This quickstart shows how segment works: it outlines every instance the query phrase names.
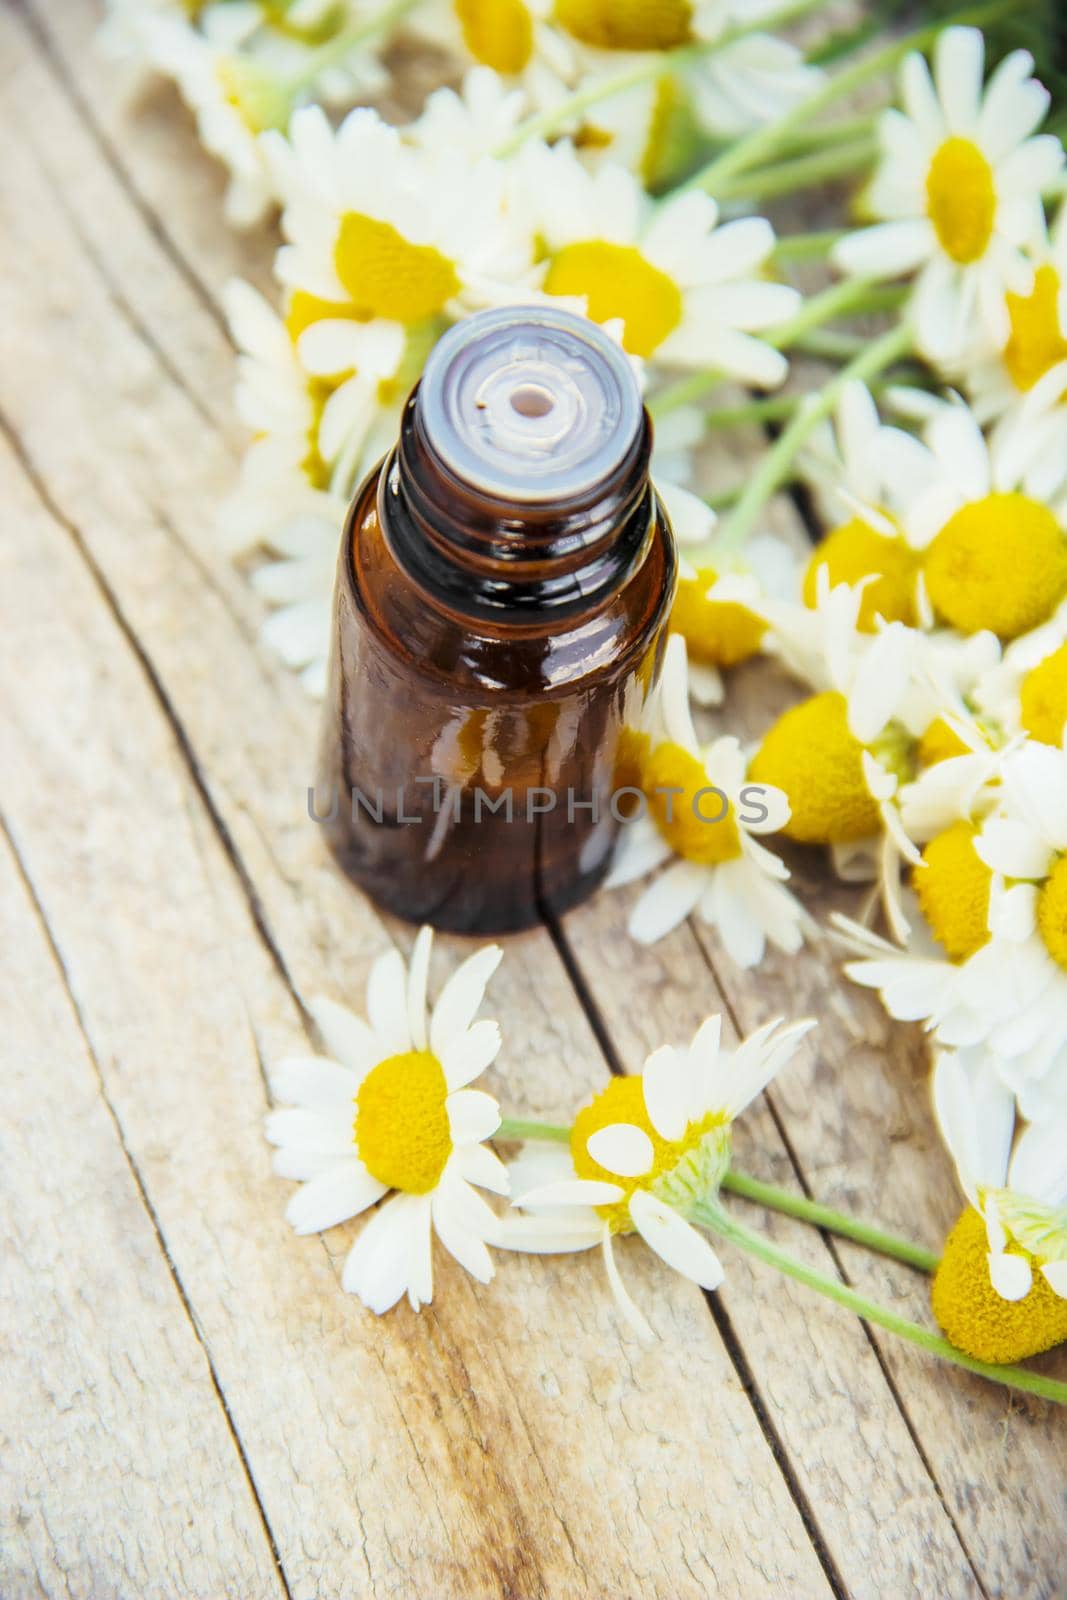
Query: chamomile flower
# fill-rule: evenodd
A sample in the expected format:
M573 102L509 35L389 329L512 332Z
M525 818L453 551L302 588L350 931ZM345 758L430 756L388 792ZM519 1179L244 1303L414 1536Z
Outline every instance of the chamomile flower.
M993 931L991 970L983 1000L989 1020L986 1039L1006 1082L1014 1089L1024 1116L1041 1118L1053 1104L1067 1102L1067 752L1038 742L1028 742L1004 757L1001 798L997 811L984 821L975 848L984 863L1007 884L1002 895L1002 912Z
M319 431L324 410L335 382L321 379L303 365L284 321L251 285L234 279L225 286L224 301L230 328L238 349L236 400L238 414L255 436L246 453L244 470L247 480L264 485L268 495L294 477L302 477L313 490L328 487L330 466L320 451Z
M882 161L865 195L866 209L880 221L839 241L832 258L845 273L880 278L917 274L913 315L920 347L934 360L951 361L972 341L974 319L980 318L990 339L1001 344L1008 333L1005 293L1029 294L1035 277L1025 251L1039 234L1042 219L1041 194L1058 176L1065 157L1058 138L1033 136L1048 108L1049 93L1030 75L1033 59L1021 49L1004 58L983 91L984 40L978 29L955 27L944 30L935 47L933 80L922 56L908 55L901 72L902 110L886 110L880 121Z
M529 268L531 243L503 204L504 168L487 158L473 163L462 150L429 152L405 142L402 133L368 109L352 111L335 132L318 106L294 113L288 141L276 133L262 139L284 204L283 230L288 241L279 252L275 270L289 288L325 302L321 314L387 322L411 331L435 319L487 304L515 288Z
M285 127L293 102L282 80L267 66L240 52L221 49L178 18L153 15L141 31L145 58L159 70L174 78L186 103L196 116L200 139L206 149L224 163L231 177L223 208L228 221L237 226L250 226L259 221L274 202L274 187L258 141L265 129Z
M803 600L809 608L816 608L823 571L832 591L842 585L862 586L855 625L864 632L875 632L878 619L917 624L923 603L919 592L920 558L904 539L899 520L901 486L933 471L922 445L914 436L883 423L869 390L860 382L850 382L843 390L833 425L827 425L815 438L801 467L816 491L822 513L831 526L810 559L803 578Z
M581 302L594 322L622 319L625 350L664 367L700 366L765 386L779 385L788 371L785 357L754 336L791 316L800 298L792 287L760 279L758 272L774 247L774 231L765 219L752 217L717 226L718 210L711 198L693 190L653 205L632 173L609 162L590 174L566 140L552 147L530 143L517 156L517 192L531 232L542 242L541 290Z
M462 152L471 161L491 154L513 132L525 108L526 98L521 89L509 88L497 73L486 66L475 66L466 73L459 92L447 87L439 88L429 95L418 118L403 129L405 141L429 152Z
M762 959L767 941L792 954L801 946L806 920L802 907L782 885L790 874L780 859L758 842L758 835L779 831L789 814L785 797L777 788L748 782L745 757L736 738L722 737L701 748L689 714L685 643L677 633L669 639L655 712L662 725L650 737L639 775L645 803L638 814L624 824L614 865L606 881L608 888L628 884L671 862L635 903L628 922L629 933L642 944L654 943L694 911L716 931L738 965L750 968Z
M796 557L783 541L769 535L749 538L741 552L715 564L714 554L694 566L685 553L683 538L679 577L670 624L671 630L682 635L687 645L690 693L698 705L720 705L724 694L721 672L750 659L762 651L769 624L764 609L767 600L784 601L797 587ZM678 521L672 497L678 490L663 495L678 533ZM706 546L714 525L709 523L701 543Z
M468 59L506 80L517 79L535 104L543 105L562 95L575 68L574 46L552 22L553 0L422 0L406 21L414 35Z
M706 53L697 49L690 59L643 90L644 117L631 95L627 109L629 117L647 126L670 115L659 86L666 80L674 94L684 94L703 129L720 137L732 136L773 119L812 93L821 80L821 72L807 64L797 47L777 37L754 31L721 46L719 42L734 25L751 28L755 18L750 0L643 0L556 0L554 21L576 48L576 64L583 82L609 72L617 75L624 64L642 56L704 44L712 47ZM610 109L610 103L594 108L593 121L598 129ZM654 159L647 137L642 154L645 162Z
M987 442L969 408L958 403L936 407L924 433L929 455L909 483L901 483L906 500L900 515L908 542L922 553L922 579L932 612L941 621L968 635L985 629L1008 641L1046 622L1067 593L1067 460L1048 461L1040 437L1029 432L1022 417L1006 416Z
M384 1196L392 1196L363 1227L345 1262L341 1284L377 1314L390 1309L405 1292L414 1310L432 1299L432 1235L482 1283L494 1275L487 1244L497 1242L500 1222L473 1186L504 1195L508 1188L506 1170L484 1143L501 1121L495 1099L468 1086L495 1059L501 1040L496 1022L473 1020L502 954L497 946L486 946L462 964L445 985L427 1021L426 990L432 932L421 929L408 967L395 949L378 958L367 981L367 1022L330 1000L314 1000L309 1007L329 1054L283 1060L271 1074L272 1093L290 1108L269 1113L266 1138L276 1147L275 1172L302 1184L287 1206L286 1216L299 1234L320 1233L365 1212Z
M731 1052L720 1048L721 1018L715 1015L701 1026L687 1050L666 1045L648 1056L640 1076L613 1078L575 1118L568 1150L530 1150L512 1169L512 1186L520 1191L514 1203L526 1216L505 1219L500 1243L506 1248L536 1253L558 1253L601 1245L609 1280L621 1311L641 1337L650 1337L650 1327L623 1285L613 1256L612 1239L636 1232L667 1265L704 1289L717 1289L725 1275L716 1253L688 1219L695 1204L714 1199L730 1164L733 1120L757 1097L793 1055L801 1038L815 1025L811 1019L784 1026L779 1019L764 1025Z
M926 906L935 914L939 905L947 908L946 922L939 932L959 941L957 948L976 946L976 953L965 960L954 961L924 922L917 905L906 891L902 896L905 948L881 937L868 928L836 912L830 918L835 937L854 958L844 965L845 974L860 986L876 990L887 1013L895 1020L918 1023L943 1046L981 1046L989 1027L982 989L984 975L989 969L989 931L982 921L983 896L987 906L991 879L981 871L973 850L973 833L965 834L961 823L946 831L945 843L934 852L928 844L922 871L938 875L926 887ZM957 915L950 898L959 880L967 899Z
M1031 739L1058 747L1067 739L1067 603L1062 604L1048 623L1014 640L975 685L975 701L985 716L1011 735L1021 733Z
M1067 360L1067 206L1061 206L1053 229L1046 229L1042 218L1041 235L1029 251L1034 268L1033 284L1028 293L1005 292L1006 323L1001 341L981 343L960 362L958 381L965 390L977 417L984 425L1020 403L1051 370ZM1067 450L1067 409L1056 399L1049 407L1050 446Z
M845 613L836 617L824 640L824 665L829 687L785 711L765 734L751 765L752 779L783 789L790 797L791 814L782 831L802 843L846 844L879 834L885 827L899 837L894 809L887 804L896 791L899 779L910 774L911 737L898 718L910 687L915 635L901 623L892 623L872 638L853 630Z
M304 687L313 698L321 698L325 691L332 621L332 601L341 531L348 506L345 502L322 493L304 508L260 527L260 536L271 555L253 571L251 581L256 592L273 608L260 630L263 641L291 670L299 672Z
M1011 1363L1067 1340L1067 1106L1049 1121L1026 1128L1012 1148L1015 1113L1011 1097L983 1060L965 1061L947 1052L936 1063L933 1082L935 1107L943 1138L956 1163L959 1179L969 1204L948 1236L931 1292L935 1315L952 1343L980 1360Z

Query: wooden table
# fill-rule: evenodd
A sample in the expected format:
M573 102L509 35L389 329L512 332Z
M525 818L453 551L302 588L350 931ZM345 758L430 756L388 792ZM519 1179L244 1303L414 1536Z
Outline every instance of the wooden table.
M626 1244L621 1265L662 1339L647 1353L623 1333L596 1261L505 1259L484 1291L440 1253L433 1309L376 1320L339 1289L350 1230L299 1240L282 1219L288 1185L272 1177L262 1132L265 1062L303 1043L300 997L322 991L358 1004L370 959L392 938L409 947L411 930L385 924L334 870L305 814L315 717L299 687L257 644L258 604L218 547L214 507L232 483L241 440L230 400L233 366L218 291L233 271L264 281L270 238L235 238L219 219L220 179L165 88L124 109L92 45L93 0L32 0L0 10L4 534L0 554L0 875L4 1225L0 1595L106 1600L577 1597L1052 1597L1067 1594L1064 1416L937 1364L731 1252L724 1289L707 1299ZM817 1013L822 1028L740 1129L740 1164L936 1245L959 1205L930 1117L922 1043L839 979L826 944L744 975L697 926L640 955L623 933L627 896L602 894L561 926L512 939L490 995L507 1040L493 1086L513 1115L565 1117L581 1095L719 1008L742 1031L775 1014ZM917 1274L779 1219L763 1219L772 1236L912 1317L929 1316ZM819 914L829 905L821 863L810 862L800 885ZM433 980L455 965L463 944L440 940ZM764 699L766 677L736 692Z

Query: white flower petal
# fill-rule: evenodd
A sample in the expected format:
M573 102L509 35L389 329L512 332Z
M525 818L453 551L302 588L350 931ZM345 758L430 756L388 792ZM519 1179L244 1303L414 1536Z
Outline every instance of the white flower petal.
M602 1234L602 1254L609 1283L617 1305L631 1328L643 1342L651 1342L654 1338L653 1330L627 1291L619 1273L614 1256L610 1231L605 1228Z
M298 1234L306 1234L322 1232L363 1212L386 1192L386 1186L372 1177L357 1157L341 1162L308 1180L290 1199L285 1212L286 1218Z
M629 934L640 944L652 944L679 925L695 907L709 880L710 868L685 861L676 861L648 887L633 908L628 923Z
M587 1141L587 1152L599 1166L622 1177L637 1177L646 1173L653 1165L654 1151L650 1138L643 1129L628 1123L615 1123L595 1130Z
M601 1243L606 1225L590 1210L587 1219L541 1216L509 1215L502 1219L498 1247L523 1253L554 1254L586 1250Z
M708 1242L701 1234L659 1198L639 1188L631 1197L629 1205L630 1216L645 1242L670 1267L706 1290L716 1290L723 1282L724 1272L721 1263Z
M502 1042L501 1030L497 1022L483 1018L464 1032L455 1035L439 1058L449 1092L461 1089L481 1075L497 1056Z
M1029 1293L1032 1283L1032 1272L1026 1257L1004 1253L991 1252L987 1254L991 1284L1002 1299L1013 1302L1021 1300Z
M381 1052L386 1056L403 1053L412 1049L407 1017L406 973L403 959L397 949L390 949L376 958L369 973L366 998L368 1018L377 1038Z
M338 1061L362 1076L380 1058L380 1051L372 1030L365 1021L340 1004L324 997L315 997L307 1002L307 1008L330 1054Z
M565 1178L541 1185L515 1197L512 1204L518 1208L594 1206L616 1203L626 1192L620 1186L603 1181L574 1178Z
M507 1195L511 1192L508 1169L492 1149L481 1143L460 1146L454 1152L452 1159L458 1174L468 1182L487 1189L496 1194Z
M352 1118L301 1108L270 1111L265 1120L265 1134L269 1143L298 1150L343 1156L351 1155L353 1150Z
M433 935L433 929L425 925L420 930L415 942L409 963L407 987L407 1001L408 1027L415 1050L424 1051L427 1046L426 1001L427 982Z
M483 1237L483 1229L473 1229L467 1225L465 1199L460 1188L445 1183L433 1196L432 1213L434 1230L444 1246L466 1271L478 1281L485 1283L490 1281L494 1273L494 1267ZM497 1235L496 1218L490 1213L494 1225L492 1231L494 1242Z
M484 1091L461 1089L449 1095L445 1103L452 1137L455 1144L477 1143L493 1135L500 1125L500 1114L498 1102Z
M359 1087L359 1079L352 1070L324 1057L288 1057L271 1069L269 1076L271 1095L282 1103L328 1112L352 1103Z
M677 1141L683 1136L688 1120L688 1086L685 1060L670 1045L662 1047L648 1056L642 1070L642 1085L646 1110L650 1121L658 1134L667 1141Z
M1041 1266L1041 1271L1052 1290L1060 1298L1067 1299L1067 1260L1045 1262Z
M342 1285L345 1291L356 1295L367 1308L379 1315L390 1309L409 1288L410 1268L420 1228L425 1228L430 1214L429 1196L397 1194L370 1218L347 1256L342 1275Z
M455 1036L468 1029L481 1005L488 982L499 965L503 952L499 946L491 945L483 948L470 957L454 972L442 991L434 1008L430 1026L430 1047L440 1058Z

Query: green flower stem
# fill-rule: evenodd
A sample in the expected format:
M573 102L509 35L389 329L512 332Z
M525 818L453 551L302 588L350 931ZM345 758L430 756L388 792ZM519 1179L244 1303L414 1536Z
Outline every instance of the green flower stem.
M785 479L797 454L819 423L833 412L846 385L853 380L867 381L910 352L914 339L908 322L903 322L869 344L820 390L806 397L748 482L735 508L721 526L716 539L716 547L719 552L735 550L743 543L766 502Z
M820 1203L810 1200L731 1168L723 1181L723 1188L753 1202L783 1213L861 1244L876 1252L896 1259L927 1273L933 1273L940 1262L936 1253Z
M865 336L839 330L815 329L797 340L794 349L798 352L822 359L839 362L850 361L866 347L869 341Z
M822 260L839 241L848 235L848 229L834 229L786 235L779 238L771 259L778 263Z
M826 321L847 314L857 315L897 308L909 292L907 286L878 284L869 279L849 279L835 284L805 300L796 315L765 334L765 342L780 349L798 346ZM679 407L699 400L707 390L718 382L720 375L713 371L704 371L690 376L664 388L649 400L649 410L653 417L661 416ZM862 339L857 348L862 351L869 348L870 340Z
M717 183L714 193L717 200L724 201L741 197L747 200L763 200L794 192L874 166L878 148L875 140L869 137L853 143L807 154L755 169L746 169L732 178L726 178Z
M759 128L737 141L689 179L685 187L698 187L717 195L720 185L740 172L764 164L778 152L784 142L836 101L868 82L881 76L911 51L924 49L949 25L961 23L983 24L1006 15L1013 9L1014 0L996 0L990 4L966 9L896 40L831 77L811 95L774 122Z
M290 95L294 95L306 87L323 71L341 61L355 48L395 26L417 4L419 0L387 0L380 10L372 15L341 30L307 56L298 71L283 81Z
M759 1260L850 1310L862 1318L952 1363L995 1382L1062 1404L1067 1404L1067 1384L1018 1367L989 1364L970 1357L940 1336L871 1300L835 1278L829 1277L736 1221L716 1202L703 1202L693 1207L690 1218L715 1234L738 1245Z
M802 396L787 394L752 400L748 403L710 409L705 413L704 420L708 428L743 426L752 423L762 423L779 421L792 415L802 400Z
M502 1141L543 1141L569 1144L571 1130L569 1126L550 1124L532 1120L503 1118L493 1138Z
M930 1273L936 1269L939 1259L935 1253L827 1206L758 1179L731 1167L723 1181L723 1188L751 1201L852 1240L878 1252ZM501 1141L542 1141L569 1144L571 1127L532 1120L504 1118L494 1137Z
M855 316L897 309L910 295L910 285L880 283L864 278L854 278L835 283L826 289L807 298L792 318L767 331L766 342L778 349L788 349L813 330L838 317L849 315ZM870 340L864 340L865 349Z
M792 135L788 135L781 149L793 153L825 149L832 145L853 142L864 137L873 137L876 133L878 116L874 112L860 116L850 117L796 129Z
M720 52L740 39L757 32L771 32L817 7L823 0L789 0L775 11L751 23L739 24L726 30L716 39L682 46L674 50L644 53L634 65L613 76L602 79L576 91L545 111L526 119L493 153L501 159L510 156L531 137L542 138L560 129L594 105Z

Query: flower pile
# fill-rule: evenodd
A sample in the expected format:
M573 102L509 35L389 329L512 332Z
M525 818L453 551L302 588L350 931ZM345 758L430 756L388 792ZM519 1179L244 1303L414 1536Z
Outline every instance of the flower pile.
M697 915L740 967L798 949L813 925L788 886L790 853L820 850L840 875L875 886L855 919L834 919L849 975L930 1036L937 1118L968 1201L933 1279L944 1354L986 1371L1067 1338L1067 272L1065 151L1030 54L981 31L944 25L870 47L866 29L806 51L784 31L817 0L383 0L110 0L106 36L111 51L173 77L229 178L227 215L240 225L278 214L274 302L241 282L226 291L238 359L237 408L252 434L238 484L221 513L223 539L269 607L263 636L314 695L322 693L337 539L353 491L395 439L402 405L445 328L484 307L555 300L605 326L632 359L657 428L653 475L683 548L664 673L625 731L617 776L635 798L608 885L647 884L629 898L628 931L640 947ZM347 1255L342 1282L375 1311L432 1297L432 1236L481 1282L492 1276L489 1245L544 1252L599 1245L628 1320L647 1331L618 1276L611 1240L636 1231L666 1263L709 1290L723 1274L706 1229L791 1272L789 1258L733 1221L719 1196L730 1174L730 1123L791 1055L807 1025L769 1025L728 1054L711 1019L686 1051L666 1047L555 1130L501 1122L495 1099L468 1086L495 1058L500 1030L474 1017L500 952L485 950L464 963L426 1018L430 933L422 931L407 969L394 951L372 970L365 1021L325 1000L310 1008L325 1054L279 1064L268 1131L280 1175L301 1182L287 1213L300 1233L332 1228L377 1206ZM400 34L409 48L444 50L457 71L400 127L373 110ZM748 741L729 731L731 674L765 655L797 681L797 701ZM856 188L839 228L780 238L763 210L776 196L845 176ZM706 497L699 448L708 431L776 426L744 482ZM763 526L773 495L802 482L828 531L802 558ZM823 386L803 394L784 389L794 351L832 363ZM484 1141L522 1128L538 1140L508 1171ZM820 1222L887 1249L886 1235L820 1209ZM853 90L875 85L883 96L874 112L835 116ZM824 278L807 297L790 281L796 264L816 262ZM512 1188L521 1211L502 1215L475 1191ZM762 1186L762 1199L803 1215L802 1205ZM898 1240L901 1259L934 1265ZM823 1290L861 1310L852 1290Z

